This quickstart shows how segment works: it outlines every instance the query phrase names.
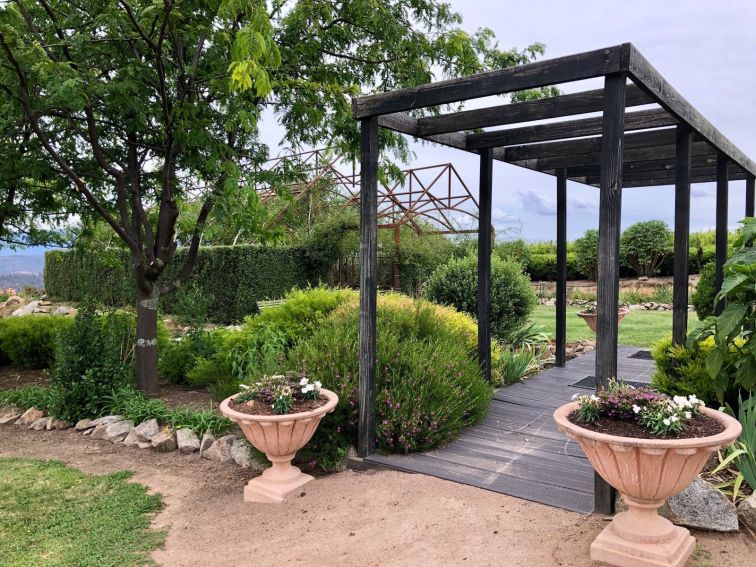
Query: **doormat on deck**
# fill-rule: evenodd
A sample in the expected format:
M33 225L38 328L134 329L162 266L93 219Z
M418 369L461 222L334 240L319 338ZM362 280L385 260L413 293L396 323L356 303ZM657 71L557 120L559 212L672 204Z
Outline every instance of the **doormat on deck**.
M582 379L577 382L570 385L572 387L582 388L586 389L595 390L596 386L596 380L595 376L591 375ZM621 383L629 385L638 388L643 387L647 387L651 384L645 382L631 381L626 381L622 380Z
M641 350L627 357L633 359L649 360L653 360L652 353L648 350Z

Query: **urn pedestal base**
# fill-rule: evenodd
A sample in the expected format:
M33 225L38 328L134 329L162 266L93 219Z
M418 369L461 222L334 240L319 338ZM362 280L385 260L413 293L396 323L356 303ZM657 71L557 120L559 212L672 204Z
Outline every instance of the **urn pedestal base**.
M286 497L310 481L315 480L313 476L301 472L299 468L291 465L290 462L294 455L290 455L283 457L274 457L267 455L268 459L272 462L272 466L267 469L258 477L250 481L244 488L244 502L279 503L285 501Z
M683 567L695 550L696 542L687 529L677 526L672 527L671 533L667 539L661 541L647 542L636 542L617 535L613 520L599 535L592 543L590 549L591 560L618 567ZM617 514L618 518L627 512Z

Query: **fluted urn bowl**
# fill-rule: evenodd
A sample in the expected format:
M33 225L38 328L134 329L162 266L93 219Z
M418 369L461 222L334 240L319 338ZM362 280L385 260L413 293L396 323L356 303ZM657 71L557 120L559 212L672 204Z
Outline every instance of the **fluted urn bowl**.
M572 402L559 407L553 415L560 430L579 443L596 472L620 493L628 508L626 512L619 513L591 544L591 559L623 567L682 567L695 549L695 540L686 529L676 526L657 514L657 509L663 505L666 499L684 490L699 473L713 452L734 442L741 433L741 425L737 420L723 413L707 408L702 408L702 413L721 422L725 429L718 434L708 437L681 439L647 439L615 436L585 429L569 421L568 416L579 407L579 402Z
M229 404L238 394L225 399L220 406L221 413L239 425L249 442L256 448L265 454L272 464L258 477L251 480L244 489L244 502L255 502L278 503L283 502L288 495L314 478L304 473L290 463L297 453L311 439L323 417L334 410L338 402L338 397L334 392L321 388L320 393L327 398L327 403L311 411L280 415L252 415L230 409Z
M596 334L597 322L597 311L580 311L576 314L584 320L591 330ZM620 307L618 310L618 317L617 324L619 325L625 316L630 312L629 308L625 307Z

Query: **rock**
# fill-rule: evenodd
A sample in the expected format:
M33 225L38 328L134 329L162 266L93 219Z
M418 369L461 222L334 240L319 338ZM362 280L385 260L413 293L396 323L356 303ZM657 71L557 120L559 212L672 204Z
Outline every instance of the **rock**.
M185 454L191 454L200 450L200 440L196 434L190 429L179 429L176 433L177 443L179 452Z
M109 440L114 443L123 441L128 434L134 427L134 423L130 419L125 421L120 421L112 423L106 426L106 435Z
M22 307L26 304L26 300L24 298L17 296L11 296L4 302L0 304L0 317L6 317L10 315L17 310Z
M232 435L227 435L216 440L211 447L202 453L202 457L211 460L221 462L229 462L233 459L231 453L231 448L236 437Z
M151 441L151 445L157 452L169 452L174 451L177 447L176 439L171 431L165 430L154 436Z
M47 430L65 430L71 428L71 423L65 420L58 419L54 418L50 418L47 426Z
M97 439L108 440L107 429L110 424L101 423L91 430L91 439Z
M739 518L752 532L756 532L756 492L740 502L737 508Z
M42 418L45 417L46 413L44 410L40 410L34 407L31 407L24 412L21 416L16 423L22 425L30 425Z
M38 307L39 301L35 300L28 303L17 309L12 312L12 316L23 316L32 314Z
M142 442L139 437L135 432L135 429L132 429L123 440L123 444L126 446L137 446Z
M211 432L207 431L203 435L200 445L199 451L201 455L215 443L216 439Z
M137 444L138 448L143 449L151 448L152 446L151 442L138 442Z
M86 430L85 430L83 434L83 435L87 436L88 435L90 435L90 437L94 430L94 428L90 428Z
M60 305L55 307L54 307L51 312L52 315L69 315L71 310L71 308L66 306Z
M100 425L108 425L115 422L124 420L123 416L115 415L110 415L108 416L104 416L91 421L88 427L96 427Z
M738 532L738 512L734 505L718 490L699 476L684 490L678 494L668 499L664 506L659 509L658 513L677 525L703 530L721 532ZM616 505L617 512L627 509L618 494Z
M90 419L82 419L77 422L73 428L77 431L84 431L93 427L92 422L94 421Z
M49 422L50 418L46 417L42 417L32 423L29 427L30 430L40 431L46 428Z
M0 412L0 425L10 424L14 422L20 418L23 413L22 410L14 406L9 406L4 408Z
M230 454L234 461L240 466L247 468L252 465L252 455L250 443L243 439L235 439L231 447Z
M146 442L150 442L156 435L160 433L160 428L156 419L151 419L143 422L134 428L134 432L138 437L140 441Z

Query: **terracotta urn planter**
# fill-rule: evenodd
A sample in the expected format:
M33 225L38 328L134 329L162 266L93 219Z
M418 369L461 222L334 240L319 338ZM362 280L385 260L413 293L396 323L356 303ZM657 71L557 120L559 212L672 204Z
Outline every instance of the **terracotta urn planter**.
M291 493L314 478L310 475L304 473L290 463L297 452L311 439L323 417L334 410L338 402L338 397L334 392L321 388L320 393L328 399L326 404L311 411L279 415L252 415L239 412L230 408L229 403L236 395L227 398L220 405L221 413L240 426L246 437L254 447L266 454L272 465L258 477L251 480L244 489L244 502L281 503Z
M576 314L583 319L589 327L594 333L596 332L597 320L597 314L594 310L593 312L587 311L581 311ZM618 325L622 320L629 312L629 308L625 307L618 308Z
M704 407L701 412L721 422L726 427L721 433L708 437L670 440L621 437L591 431L569 421L568 416L578 408L579 402L572 402L559 407L553 415L559 429L578 442L597 473L619 492L629 510L618 514L591 544L591 559L620 567L683 567L695 548L695 540L686 529L675 525L657 514L657 509L662 506L667 498L681 492L697 476L713 451L733 443L741 433L741 425L737 420L721 412Z

